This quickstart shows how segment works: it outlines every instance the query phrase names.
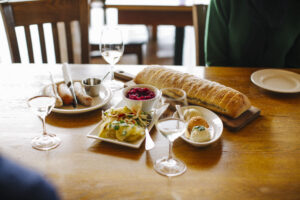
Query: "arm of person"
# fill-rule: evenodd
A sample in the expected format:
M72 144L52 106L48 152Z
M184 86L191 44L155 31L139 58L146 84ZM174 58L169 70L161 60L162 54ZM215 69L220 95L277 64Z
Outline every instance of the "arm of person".
M59 200L59 197L57 193L55 188L43 177L39 174L29 169L23 167L5 158L0 155L0 199L7 199L30 200L37 200L41 199L46 200Z
M207 66L226 66L230 65L229 60L228 52L229 48L228 39L228 28L229 14L230 0L211 0L208 10L205 34L205 58Z
M290 51L289 52L286 58L286 66L289 67L293 67L300 68L300 35L298 35L297 39L296 39L294 44Z

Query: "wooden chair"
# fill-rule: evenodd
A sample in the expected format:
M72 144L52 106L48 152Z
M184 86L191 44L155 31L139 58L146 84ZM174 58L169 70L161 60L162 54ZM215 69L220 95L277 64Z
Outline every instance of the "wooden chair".
M74 58L79 49L73 49L74 43L74 34L75 32L72 28L72 24L75 20L79 22L80 36L80 55L81 63L89 63L89 41L88 37L89 15L89 0L22 0L24 1L17 0L1 3L1 11L7 35L10 50L13 63L20 63L21 61L15 27L24 26L27 47L30 63L34 63L33 44L31 38L30 25L36 24L38 28L40 46L41 48L41 55L43 64L48 62L46 48L43 23L51 23L53 38L56 63L60 63L63 62L61 58L63 53L61 50L66 47L68 63L74 63ZM65 32L66 37L62 39L62 35L58 28L58 23L64 22ZM62 47L61 42L64 41L67 45Z
M148 30L146 26L144 25L123 25L123 24L118 26L123 33L124 45L124 54L135 54L137 57L138 64L143 64L143 53L142 46L148 42ZM100 39L101 29L96 28L91 26L90 31L90 37L91 53L91 57L100 57L99 47ZM106 24L107 19L106 12L105 0L92 0L92 2L91 7L96 6L94 7L99 6L99 2L101 2L101 6L104 11L104 27Z
M196 65L199 66L205 66L205 62L204 45L204 40L206 21L206 17L208 5L204 4L196 4L198 5L193 5L193 21L195 33L196 47Z

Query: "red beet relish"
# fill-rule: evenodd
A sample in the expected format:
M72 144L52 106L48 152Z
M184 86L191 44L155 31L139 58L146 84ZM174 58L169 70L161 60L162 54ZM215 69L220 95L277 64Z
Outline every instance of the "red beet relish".
M126 96L128 98L134 100L146 100L151 99L155 97L155 93L147 88L134 88L130 89Z

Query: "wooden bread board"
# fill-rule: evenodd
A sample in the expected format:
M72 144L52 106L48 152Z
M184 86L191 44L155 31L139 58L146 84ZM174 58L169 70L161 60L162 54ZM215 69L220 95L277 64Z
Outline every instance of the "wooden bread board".
M237 131L244 127L254 120L255 119L260 116L260 114L261 110L259 108L252 106L250 108L237 118L234 119L224 115L217 113L216 114L220 117L223 122L224 126L226 126L229 130L233 131ZM130 86L135 85L135 82L133 80L134 76L130 74L122 72L115 72L115 77L118 79L125 81L125 86Z

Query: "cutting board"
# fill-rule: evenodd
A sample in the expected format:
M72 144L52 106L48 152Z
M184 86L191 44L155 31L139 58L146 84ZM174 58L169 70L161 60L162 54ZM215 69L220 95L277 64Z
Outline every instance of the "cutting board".
M237 118L234 119L224 115L217 113L216 114L220 117L223 122L223 123L229 130L233 131L237 131L249 124L255 119L260 116L260 114L261 110L259 108L252 106L250 108ZM126 73L122 71L117 71L114 73L115 77L115 78L119 79L125 82L125 86L131 86L135 84L135 83L133 80L134 76L132 74Z

